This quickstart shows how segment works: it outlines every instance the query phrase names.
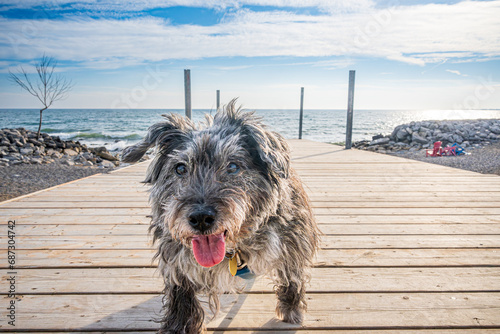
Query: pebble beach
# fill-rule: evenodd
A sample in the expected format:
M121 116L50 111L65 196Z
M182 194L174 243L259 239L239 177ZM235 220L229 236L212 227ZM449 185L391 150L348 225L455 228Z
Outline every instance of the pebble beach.
M51 136L46 133L41 133L39 138L35 132L21 128L16 129L0 129L0 201L3 201L92 175L99 173L107 173L115 169L127 165L119 163L119 152L110 152L104 147L90 147L77 141L69 140L62 140L57 136Z
M425 150L413 151L401 151L390 153L386 153L388 154L403 158L411 159L429 163L437 164L449 167L461 169L484 174L493 174L500 175L500 143L491 143L469 151L469 155L454 156L426 157Z
M13 198L34 192L68 182L86 177L101 172L100 170L79 166L69 166L57 163L52 164L38 165L23 164L6 167L0 167L0 197L0 201L4 201Z
M354 148L385 154L462 169L485 174L493 174L500 175L500 119L495 119L479 120L454 120L414 122L398 125L390 134L373 136L372 140L357 141L353 144ZM451 146L456 143L465 149L466 154L457 156L426 156L426 151L432 151L434 143L440 141L442 147Z

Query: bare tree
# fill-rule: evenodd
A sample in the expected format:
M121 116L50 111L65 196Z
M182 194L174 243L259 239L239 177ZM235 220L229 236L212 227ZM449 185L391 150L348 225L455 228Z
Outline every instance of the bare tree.
M53 103L66 97L68 92L72 89L73 85L72 81L64 78L58 74L54 73L57 63L54 58L44 55L35 67L38 75L37 79L32 81L22 66L21 70L16 74L9 71L9 79L34 96L42 103L43 107L40 111L40 117L37 135L40 138L40 131L42 123L42 115L43 111L49 108Z

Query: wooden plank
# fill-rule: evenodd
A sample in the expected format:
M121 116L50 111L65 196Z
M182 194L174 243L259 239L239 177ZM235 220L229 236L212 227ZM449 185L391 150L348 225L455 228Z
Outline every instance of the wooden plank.
M479 329L478 328L472 329L432 329L428 330L424 329L415 329L411 330L398 328L399 329L385 329L381 330L367 329L360 329L356 328L351 331L357 334L476 334L480 333L485 334L498 334L498 329L487 329L483 328ZM259 330L257 333L260 334L304 334L346 334L348 329L343 329L337 330L333 329L327 330L316 330L312 331L307 329L300 329L289 330L280 330L279 332L275 330L271 331ZM254 334L257 332L253 329L240 330L236 331L222 331L225 334L252 333ZM222 333L219 329L214 331L207 331L207 333L220 334ZM142 331L134 334L151 334L156 332L146 332Z
M53 209L69 208L73 209L78 208L89 208L93 209L110 208L121 208L123 209L134 208L151 209L147 201L148 200L139 200L137 201L115 201L111 202L101 201L71 201L73 202L57 201L39 202L25 201L13 202L2 206L2 209L20 209L18 210L27 209L36 209L41 210L55 208Z
M376 184L381 183L397 184L414 183L420 182L424 183L441 184L457 184L457 176L449 173L435 174L420 176L415 173L408 175L404 169L391 169L397 174L386 174L387 170L382 171L385 173L371 171L371 174L367 174L368 170L361 172L358 170L351 173L347 174L347 169L327 169L323 168L319 169L310 169L312 168L302 169L298 168L296 169L300 174L301 180L309 182L320 182L324 180L331 183L338 181L352 183L372 183ZM93 178L86 179L76 184L72 184L73 187L83 186L111 184L117 186L131 186L130 181L134 181L133 187L139 189L146 188L149 186L141 181L146 177L144 173L142 177L126 176L118 178L118 177L97 176ZM490 182L499 183L499 177L491 174L480 177L476 177L473 173L472 175L462 176L458 179L462 185L475 184L480 184ZM357 174L356 178L345 179L343 176L348 175L353 175L353 173ZM341 167L348 167L344 165Z
M347 184L355 186L360 186L364 185L371 186L379 186L383 185L389 188L396 188L420 186L421 185L432 187L445 187L453 186L456 188L457 179L443 180L424 180L420 179L410 180L388 180L380 181L373 180L377 177L367 178L364 180L360 178L344 180L337 178L332 179L325 176L316 179L306 178L301 178L305 183L311 186L334 185L339 183L343 184ZM482 185L487 186L495 185L499 183L498 179L496 180L484 180L470 179L469 181L465 180L461 185L466 191ZM492 192L498 192L498 189L492 188ZM491 189L488 186L487 189Z
M49 267L55 268L64 267L152 267L157 265L152 260L154 254L154 250L111 250L45 250L41 251L25 250L16 250L16 268L26 268ZM8 269L6 252L0 252L0 269Z
M403 235L379 235L375 236L322 236L321 248L358 249L370 249L375 248L379 249L386 248L406 249L435 248L491 248L500 247L500 235L427 235L423 236Z
M419 203L423 202L430 203L434 203L437 201L448 203L453 203L458 202L462 203L489 202L497 203L500 198L500 193L491 192L487 194L481 193L480 192L463 194L456 191L454 192L426 192L424 195L416 193L412 194L404 193L399 193L396 197L391 194L388 196L382 193L380 194L372 194L363 192L359 192L355 194L348 195L336 194L322 194L324 195L313 194L309 196L313 204L314 203L319 204L323 202L334 203L342 203L353 202L357 203L361 201L370 203L389 202L407 202L409 203L414 202ZM65 199L61 198L59 199L62 201ZM115 201L120 199L114 198ZM108 197L111 202L112 200Z
M500 266L500 249L493 249L469 248L467 249L339 249L323 250L318 253L316 265L323 267L417 267L426 266L430 267L453 266ZM61 250L44 250L40 251L28 250L20 250L16 251L17 260L16 264L17 268L42 268L49 267L53 268L68 267L150 267L155 265L152 261L154 250L139 249L135 250L114 250L110 249L102 250L81 250L63 249ZM6 252L0 252L0 269L7 269Z
M337 235L436 235L474 234L491 235L500 235L500 224L493 223L489 224L414 224L388 223L384 224L342 223L335 224L331 223L323 223L319 225L321 230L324 234ZM98 226L78 224L17 224L16 226L16 232L18 236L81 236L85 235L89 236L108 235L135 235L142 236L148 233L148 224L107 224L103 223Z
M500 215L474 215L470 214L454 215L414 215L408 214L388 215L360 215L353 212L350 214L339 215L333 214L317 215L316 218L319 224L330 224L334 223L355 224L385 224L390 223L405 224L495 224L500 223ZM139 216L117 215L97 216L87 215L77 216L73 216L69 214L62 214L57 216L43 215L37 216L25 215L17 215L13 211L11 215L0 216L0 225L6 225L8 220L15 220L19 224L34 224L45 225L62 224L67 225L84 224L88 225L111 224L150 224L151 220L147 215Z
M340 192L348 194L351 192L359 192L364 190L368 192L379 193L404 192L408 193L419 192L426 192L431 187L435 187L432 185L419 184L407 185L402 184L398 185L372 184L365 184L361 183L357 184L341 183L330 184L326 183L319 183L315 184L307 183L305 187L306 191L313 192L329 191L332 192ZM483 184L471 185L461 189L461 193L474 192L481 192L485 195L491 192L496 192L498 189L498 185L489 183L490 184ZM449 192L456 191L457 186L452 184L448 185L438 185L441 191ZM346 185L348 185L349 189L345 189Z
M457 216L462 215L500 215L500 208L451 208L446 208L313 208L314 215L411 215L453 215ZM10 219L17 219L26 216L56 216L60 215L71 216L114 216L118 215L139 216L145 216L150 214L150 208L58 208L28 209L14 208L4 207L0 212L0 216L7 217Z
M97 226L80 224L74 225L48 224L43 225L35 224L17 224L16 229L17 235L25 237L28 236L85 236L114 235L142 236L148 234L148 225L144 224L101 224Z
M410 224L481 224L500 223L500 215L479 215L465 214L453 216L451 215L446 216L442 215L413 215L409 214L389 215L373 214L375 215L361 215L354 213L341 215L318 215L314 218L321 224L332 223L353 223L374 224L387 223Z
M489 234L500 235L500 224L434 224L430 223L426 224L402 224L398 223L376 224L365 224L361 223L355 224L350 223L342 224L329 224L325 223L319 225L321 230L324 234L337 235L415 235L419 235L420 238L425 238L429 235L456 235L460 234L467 235L482 234L486 235Z
M127 235L98 235L90 237L88 235L78 236L37 236L29 237L20 236L16 237L16 250L39 250L62 249L126 249L130 250L143 249L151 249L152 237L145 233L142 235L129 236ZM0 249L6 249L7 245L6 242Z
M374 249L370 250L354 249L342 249L340 250L324 250L318 253L316 266L335 266L358 267L381 266L387 267L424 266L500 266L500 249L391 249Z
M330 214L339 215L353 214L360 215L464 215L468 214L477 215L500 215L500 208L460 208L448 207L446 208L317 208L313 209L315 215L326 215Z
M450 192L457 191L457 187L456 182L443 183L422 181L393 183L389 182L377 182L345 181L339 182L334 180L330 181L326 180L322 182L319 180L306 182L306 190L319 191L329 189L333 192L345 192L348 194L351 192L360 192L364 189L374 192L375 191L382 193L393 192L425 192L432 188L439 188L439 192ZM94 184L79 184L69 185L64 189L53 189L50 194L58 194L70 190L75 193L97 191L103 194L111 194L115 192L112 187L122 189L131 195L134 194L146 194L148 189L146 186L138 186L125 182L121 184L109 184L98 182ZM460 192L465 194L469 192L479 192L484 194L488 192L498 193L498 182L486 181L464 185L460 188ZM342 185L348 185L352 187L351 189L342 189Z
M357 208L384 209L394 208L397 209L432 209L436 208L443 209L454 209L458 211L467 208L500 208L500 202L493 201L489 202L462 202L458 201L444 202L400 202L396 201L392 202L373 202L363 199L363 202L344 202L336 201L338 202L330 201L319 202L317 201L312 203L312 207L316 209L325 209L350 208L359 209Z
M440 191L437 189L421 192L393 192L389 193L379 192L353 191L348 193L336 192L331 193L327 191L315 192L309 192L309 197L314 201L358 201L365 199L369 201L406 201L410 202L415 201L468 201L474 202L487 201L496 201L500 196L497 192L463 192L458 189L454 191Z
M371 201L364 199L361 203L359 197L357 201L316 201L312 202L312 208L372 208L376 209L383 208L441 208L452 209L475 208L500 208L500 199L496 201L479 202L459 201L442 202L414 201L409 202L395 201L391 202ZM108 202L103 200L87 201L52 201L44 202L22 201L14 202L4 205L2 209L29 209L68 208L141 208L150 209L147 199L140 199L136 201L114 201Z
M498 197L498 192L477 185L475 190L470 188L464 189L457 189L452 186L445 188L426 186L421 185L413 187L393 187L390 189L385 189L381 186L376 189L372 187L363 190L363 185L358 185L354 186L350 184L338 183L335 188L331 187L331 193L328 187L308 186L306 182L305 189L308 196L337 196L344 193L344 198L355 198L378 197L382 196L386 201L390 201L393 197L396 201L398 196L405 197L411 202L413 197L422 197L422 193L430 200L437 200L439 197L446 201L450 201L455 198L462 198L462 201L466 201L469 197L474 201L475 196L486 198L490 198L491 201ZM99 195L96 195L97 188L93 187L86 188L71 189L68 196L92 198L113 197L115 201L120 200L124 197L142 200L147 200L149 194L145 191L137 191L126 188L121 188L114 191L107 188L102 188L98 189ZM48 197L64 198L68 191L55 190L47 193ZM342 184L351 187L347 190L339 189ZM427 188L436 188L431 191Z
M433 329L429 330L421 329L408 330L404 329L391 329L375 330L371 329L365 330L356 329L355 334L475 334L479 333L488 334L498 334L498 329L487 329L483 328L479 329L478 328L470 329ZM279 330L279 333L275 330L259 330L257 334L277 334L275 333L284 334L346 334L346 329L334 330L316 330L312 331L307 329L295 329L293 330ZM255 329L248 328L246 329L238 329L237 331L215 330L208 330L206 334L227 334L256 333ZM156 330L148 331L149 330L141 331L125 331L125 329L121 329L119 333L138 334L157 334ZM85 331L85 333L94 334L103 334L103 331ZM36 332L39 334L44 334L63 333L58 331L53 331L49 332Z
M148 200L147 196L131 196L120 193L112 195L99 194L87 195L78 195L71 193L65 195L63 194L52 194L42 197L31 197L23 199L17 202L27 203L29 202L36 203L59 202L115 202L136 202L134 201L142 202L147 204ZM485 202L490 199L490 197L484 197Z
M488 327L500 328L500 293L458 293L433 293L317 294L307 295L309 310L305 317L302 328L309 329L344 329L348 327L369 329L392 328L428 328L444 326L449 329L455 327L481 328ZM133 295L31 295L19 296L19 304L23 305L23 311L16 314L17 330L39 329L41 328L59 330L115 330L123 328L130 330L156 329L159 325L153 320L158 320L161 307L161 296L147 294ZM209 331L219 327L231 330L238 330L242 328L275 329L294 329L302 327L277 321L274 314L275 298L272 294L222 295L222 309L218 316L207 324ZM6 325L2 323L0 328L5 329Z
M151 220L147 215L137 216L126 215L102 216L97 215L95 216L90 215L74 216L68 214L57 216L44 215L42 216L36 216L25 214L19 215L14 212L10 215L0 216L0 225L7 225L8 220L15 220L17 224L37 224L42 225L65 224L76 225L83 224L90 225L111 224L109 223L118 224L150 224Z
M405 291L422 292L439 292L454 291L459 292L500 291L500 270L496 268L473 268L312 268L311 273L312 278L306 290L310 293L335 292L401 292ZM157 293L161 293L163 286L163 281L156 268L92 268L52 269L17 269L16 292L21 295L32 294L63 294L74 293L85 294L108 293ZM246 291L257 293L273 293L273 283L265 277L260 277L255 280L242 280L240 284L247 285ZM9 289L8 274L2 273L0 284L0 294L6 294Z
M69 189L71 193L76 194L84 194L89 195L97 193L101 195L105 194L112 195L118 192L122 195L127 195L132 196L138 194L142 195L146 195L148 189L143 187L138 187L132 183L127 185L119 186L115 184L105 184L102 183L94 185L80 185L78 184L74 186L69 185L65 189L61 189L57 188L50 191L49 195L58 195L67 193ZM130 182L135 182L131 180Z
M305 177L310 176L315 176L323 174L328 174L333 177L341 175L348 175L364 177L375 176L386 179L390 179L391 175L385 172L393 172L395 177L404 177L406 174L406 179L414 179L418 178L425 179L428 177L431 179L440 176L447 178L455 177L456 178L473 178L478 173L446 167L439 168L435 165L417 162L400 164L377 162L370 163L352 162L341 162L337 163L333 161L309 161L303 164L292 160L293 166L295 170ZM493 178L494 176L490 174L486 174L476 177L480 180L483 178Z
M500 248L500 235L428 235L424 236L404 235L374 235L376 236L364 235L335 236L323 235L320 246L325 249L406 249L410 248L414 249L427 248ZM131 236L127 235L96 235L89 238L89 235L66 236L20 236L16 237L17 250L77 249L151 249L152 237L145 233L144 234ZM0 249L6 249L7 243L3 244Z
M307 158L296 157L292 151L292 162L295 169L300 170L302 169L313 170L317 169L322 170L327 170L336 169L346 174L346 170L341 167L359 166L359 168L353 170L353 173L359 173L365 171L373 173L379 173L383 172L383 168L406 171L409 177L416 175L409 172L414 171L433 171L437 173L429 173L422 176L433 175L443 175L450 176L450 171L454 171L453 175L466 176L470 176L477 173L459 169L436 165L430 163L401 158L397 158L386 156L380 156L375 159L370 159L371 157L364 152L348 152L349 157L343 154L334 154L327 156L330 154L316 155L316 160L311 154Z
M498 203L500 200L500 193L491 192L486 195L483 193L475 193L461 194L455 191L446 193L440 192L431 193L427 192L424 195L416 193L412 194L405 193L401 193L396 196L387 196L383 194L368 194L361 192L347 196L341 194L309 195L313 205L319 205L324 202L331 203L346 203L351 202L358 203L362 203L366 202L371 203L387 202L394 203L404 202L411 203L436 203L436 201L440 203L455 203L460 202L460 205L468 203L468 204L477 202L484 203ZM143 196L129 196L120 194L110 195L97 194L89 195L75 195L71 193L70 194L50 195L39 197L28 197L15 202L18 203L34 203L41 205L50 202L83 202L87 203L114 202L139 202L148 205L148 198Z
M0 216L8 217L11 219L16 219L17 217L30 216L55 216L59 215L70 216L113 216L117 215L138 216L145 216L151 213L149 208L86 208L78 209L80 208L50 209L51 208L43 209L24 209L4 207L0 212Z

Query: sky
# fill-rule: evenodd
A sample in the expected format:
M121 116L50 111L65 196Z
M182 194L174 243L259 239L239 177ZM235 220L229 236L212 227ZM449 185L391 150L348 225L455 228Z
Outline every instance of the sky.
M195 109L215 108L215 92L220 89L222 104L237 97L243 106L250 109L297 109L300 103L300 88L305 87L304 109L346 109L349 70L356 70L354 109L456 110L469 109L500 109L500 1L412 0L140 0L83 0L1 0L0 5L0 108L40 108L40 102L7 79L10 72L16 73L22 68L33 73L35 64L44 54L57 60L58 74L72 80L74 87L65 99L54 103L53 108L82 108L184 109L184 69L190 69L192 84L192 104Z

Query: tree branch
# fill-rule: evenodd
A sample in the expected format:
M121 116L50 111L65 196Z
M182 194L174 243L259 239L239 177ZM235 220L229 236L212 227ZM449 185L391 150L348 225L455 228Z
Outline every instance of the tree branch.
M18 74L15 74L9 71L9 79L34 96L41 102L46 109L51 106L53 102L65 98L67 94L73 87L72 81L64 78L56 73L55 70L57 63L52 57L48 57L44 54L39 62L35 67L38 77L35 85L32 81L22 66Z

